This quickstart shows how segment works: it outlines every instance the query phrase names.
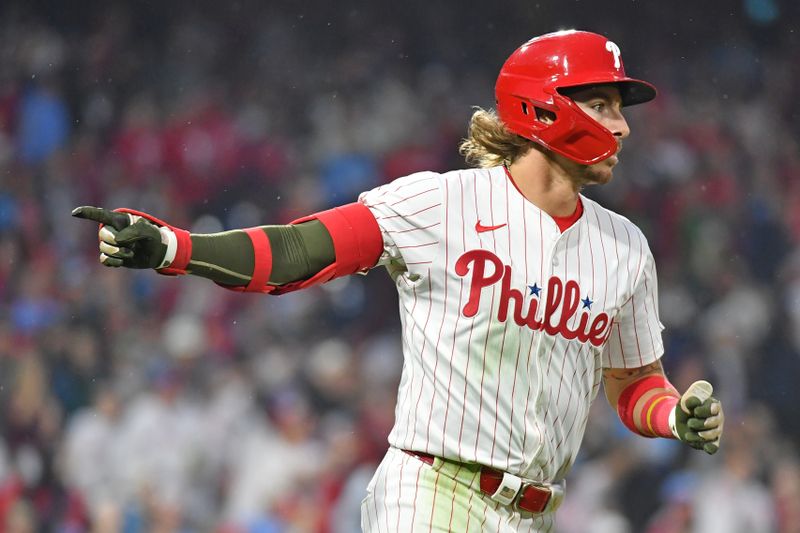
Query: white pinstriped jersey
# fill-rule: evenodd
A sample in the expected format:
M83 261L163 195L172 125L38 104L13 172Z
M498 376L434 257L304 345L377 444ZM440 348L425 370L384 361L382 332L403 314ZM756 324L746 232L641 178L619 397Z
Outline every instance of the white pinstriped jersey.
M554 220L521 195L502 167L435 173L427 172L410 175L362 194L360 199L376 217L383 234L385 249L381 263L386 265L397 286L402 327L404 360L394 426L388 440L393 447L420 451L463 462L476 462L537 481L561 480L573 462L583 436L589 408L599 389L602 367L639 367L655 361L663 354L653 258L642 232L630 221L581 196L585 212L575 224L562 233Z

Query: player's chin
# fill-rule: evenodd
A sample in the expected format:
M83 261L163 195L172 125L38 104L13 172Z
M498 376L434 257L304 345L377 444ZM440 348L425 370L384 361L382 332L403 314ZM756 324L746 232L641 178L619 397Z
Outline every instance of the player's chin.
M613 178L613 172L610 168L606 171L597 174L595 182L599 185L602 185L610 182Z
M602 185L610 182L613 178L613 165L609 165L604 161L588 167L585 173L585 180L587 184Z

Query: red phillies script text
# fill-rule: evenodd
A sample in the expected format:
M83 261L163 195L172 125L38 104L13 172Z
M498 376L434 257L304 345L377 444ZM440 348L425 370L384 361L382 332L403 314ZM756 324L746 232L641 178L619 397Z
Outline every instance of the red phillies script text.
M611 321L609 315L601 311L589 324L591 313L584 309L575 328L570 328L568 324L576 315L581 299L580 287L575 280L564 281L554 276L550 278L544 291L545 307L541 321L536 318L540 298L531 298L527 310L527 314L523 314L524 296L520 290L511 288L511 267L503 264L497 256L487 250L472 250L463 254L457 261L455 266L457 275L464 278L471 270L472 274L470 285L469 299L463 310L463 316L472 317L478 312L482 289L493 285L502 279L500 300L497 318L501 323L506 321L513 300L513 321L520 326L526 326L535 331L542 330L551 335L560 335L567 340L578 339L581 343L589 342L595 346L603 346L609 334ZM550 320L555 316L560 316L556 324ZM488 264L492 265L491 273L487 274Z

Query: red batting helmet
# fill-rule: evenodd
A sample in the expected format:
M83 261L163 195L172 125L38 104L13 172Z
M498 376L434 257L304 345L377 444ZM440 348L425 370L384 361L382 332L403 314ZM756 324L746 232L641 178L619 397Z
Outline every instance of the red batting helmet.
M581 164L589 165L603 160L617 152L617 142L612 133L580 109L574 101L560 93L562 89L596 84L615 83L619 88L623 106L645 103L656 96L656 88L647 82L627 77L621 60L619 47L602 35L584 31L568 30L548 34L532 39L520 47L507 59L500 72L495 89L497 111L500 118L509 130ZM549 124L537 120L536 107L555 113L555 121Z

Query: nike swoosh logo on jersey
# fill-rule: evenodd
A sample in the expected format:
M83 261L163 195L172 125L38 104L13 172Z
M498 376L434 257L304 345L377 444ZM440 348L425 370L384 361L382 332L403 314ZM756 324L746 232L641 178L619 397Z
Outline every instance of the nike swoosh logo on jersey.
M476 232L480 233L484 232L493 231L501 228L507 225L506 223L498 225L490 226L485 226L480 223L480 221L477 221L475 227Z

